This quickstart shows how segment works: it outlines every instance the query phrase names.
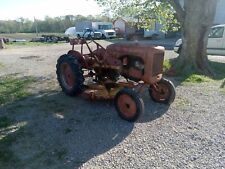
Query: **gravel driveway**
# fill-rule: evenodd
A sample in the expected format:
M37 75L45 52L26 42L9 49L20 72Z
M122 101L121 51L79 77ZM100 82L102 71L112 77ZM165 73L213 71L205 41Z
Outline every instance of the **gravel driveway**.
M18 130L16 141L11 145L11 149L15 155L16 160L0 164L0 168L21 169L55 169L94 168L193 168L223 169L225 165L225 93L220 90L221 80L204 83L195 84L187 83L181 83L176 79L170 79L175 83L177 95L175 101L170 107L153 102L145 91L142 96L145 104L145 115L136 123L129 123L120 119L117 115L112 101L101 101L91 102L78 97L72 98L64 95L61 91L57 83L55 73L55 64L58 57L71 48L68 44L56 45L0 50L0 62L5 65L0 71L0 75L13 74L17 73L17 77L28 76L32 76L36 78L36 82L29 89L33 94L32 96L20 101L0 107L0 116L7 116L14 120L15 126L23 125ZM165 57L175 57L172 51L168 51Z

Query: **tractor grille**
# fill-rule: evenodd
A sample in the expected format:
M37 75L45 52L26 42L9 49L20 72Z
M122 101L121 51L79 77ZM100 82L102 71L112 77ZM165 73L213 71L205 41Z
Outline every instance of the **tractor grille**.
M155 76L162 73L163 71L163 65L164 57L163 53L157 53L159 54L155 54L153 58L153 67L152 76Z

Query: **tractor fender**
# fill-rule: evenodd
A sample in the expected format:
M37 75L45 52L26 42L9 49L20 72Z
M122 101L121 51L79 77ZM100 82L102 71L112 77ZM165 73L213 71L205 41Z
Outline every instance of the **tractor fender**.
M71 55L75 57L76 57L82 66L82 68L86 68L87 67L86 64L85 60L81 53L77 51L73 50L69 50L71 51L67 51L69 52L66 54Z

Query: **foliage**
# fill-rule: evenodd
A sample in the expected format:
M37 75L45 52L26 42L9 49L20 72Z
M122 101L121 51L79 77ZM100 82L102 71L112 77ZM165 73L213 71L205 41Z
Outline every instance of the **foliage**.
M28 33L32 33L36 32L36 26L39 33L40 32L63 32L69 27L75 26L77 22L82 21L90 20L93 21L109 21L110 19L106 16L102 15L92 16L91 15L84 17L86 16L78 15L68 15L64 16L56 17L52 18L47 16L44 20L40 20L34 19L36 20L32 21L28 19L20 18L16 20L12 20L2 21L0 19L0 33L22 33L20 32Z
M130 21L136 22L137 26L143 28L150 29L155 22L161 23L163 26L163 30L166 31L177 31L179 28L179 23L176 18L175 16L175 12L172 7L169 1L155 0L96 0L100 6L106 7L105 8L105 13L111 14L112 18L122 17Z
M5 76L7 77L1 77L0 80L0 105L6 104L7 103L12 102L16 100L21 99L30 95L30 94L27 90L28 85L31 84L32 80L32 78L26 78L20 79L15 77L9 76L10 77Z

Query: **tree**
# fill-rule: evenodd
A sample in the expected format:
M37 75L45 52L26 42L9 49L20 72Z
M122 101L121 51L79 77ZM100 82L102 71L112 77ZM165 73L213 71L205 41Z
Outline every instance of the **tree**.
M168 23L176 23L176 18L178 19L181 25L182 35L183 44L182 49L180 56L175 63L175 67L178 69L179 64L179 72L186 72L187 70L191 70L208 75L211 75L212 73L209 66L206 51L207 46L208 34L212 25L216 9L217 0L132 0L95 0L102 6L104 6L108 9L113 9L112 13L116 16L125 16L129 15L133 18L137 14L141 17L145 24L153 18L154 19L163 24L166 25L165 31L167 29Z
M211 27L213 23L213 20L215 15L217 0L184 0L183 5L177 0L171 0L171 4L177 12L177 16L181 24L182 30L182 38L183 42L182 49L178 62L185 72L187 68L188 69L193 69L199 72L207 75L211 75L212 73L209 66L206 52L207 46L208 35Z

